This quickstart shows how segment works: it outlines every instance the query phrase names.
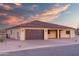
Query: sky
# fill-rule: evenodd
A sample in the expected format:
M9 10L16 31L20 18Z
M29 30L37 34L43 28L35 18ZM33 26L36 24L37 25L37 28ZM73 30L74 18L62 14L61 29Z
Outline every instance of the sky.
M79 26L79 3L0 3L0 28L5 28L10 26L14 26L22 23L27 22L31 20L38 20L46 22L53 23L66 26L70 27L74 27L75 28Z

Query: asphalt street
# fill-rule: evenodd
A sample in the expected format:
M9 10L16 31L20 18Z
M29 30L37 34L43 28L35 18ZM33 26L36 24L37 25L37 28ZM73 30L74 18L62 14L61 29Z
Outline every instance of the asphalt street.
M43 48L35 49L25 50L13 52L9 52L2 54L0 54L0 56L79 56L79 44L75 45L68 46L56 47L51 47Z

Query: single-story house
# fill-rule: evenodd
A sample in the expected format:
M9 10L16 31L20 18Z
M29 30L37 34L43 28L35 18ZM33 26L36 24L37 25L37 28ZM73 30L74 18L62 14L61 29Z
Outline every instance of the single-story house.
M36 20L26 23L21 24L7 29L7 33L8 37L13 39L20 40L44 40L55 39L59 39L62 38L60 39L65 38L70 38L75 37L75 29L70 27L60 25L56 24L49 23Z

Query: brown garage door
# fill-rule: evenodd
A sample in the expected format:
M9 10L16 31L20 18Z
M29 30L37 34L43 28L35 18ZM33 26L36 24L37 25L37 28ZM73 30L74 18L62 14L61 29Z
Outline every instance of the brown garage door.
M26 40L43 40L44 38L44 31L42 30L26 30L26 37L25 35Z

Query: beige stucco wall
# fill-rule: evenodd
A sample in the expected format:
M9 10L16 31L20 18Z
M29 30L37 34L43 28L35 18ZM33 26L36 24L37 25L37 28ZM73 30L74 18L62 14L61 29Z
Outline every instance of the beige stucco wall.
M66 34L66 30L62 30L60 33L60 37L63 38L70 38L70 34Z
M48 40L48 29L44 29L44 40Z
M7 33L10 38L16 39L20 39L20 29L9 29L11 30L7 30ZM12 30L12 35L11 33Z
M26 29L22 28L20 30L20 40L25 40L25 30Z
M11 39L12 38L18 40L25 40L25 29L23 28L19 28L17 29L11 29L7 31L7 33ZM11 35L11 30L12 30L12 34Z
M65 30L62 30L60 34L61 38L70 38L75 37L75 34L74 30L70 29L63 29ZM67 30L70 31L70 34L66 34L66 32Z
M70 32L71 36L71 37L75 37L76 33L75 35L75 30L72 30L71 28L71 34Z
M25 40L25 30L27 29L31 29L44 30L44 40L47 40L49 38L56 38L56 31L55 31L51 31L49 35L48 33L48 28L20 28L16 29L11 29L7 31L7 33L10 37L11 38L22 40ZM74 30L70 29L72 30L68 29L63 29L64 30L60 29L58 30L63 30L61 32L61 38L64 38L75 37L75 33ZM66 34L66 31L69 30L70 30L70 35ZM19 37L18 39L17 32L19 32ZM10 30L12 30L12 35L10 31ZM60 31L57 31L57 33L58 32ZM52 28L51 30L53 30ZM49 30L50 30L50 29L49 28ZM56 30L56 29L55 28L55 30ZM57 35L58 37L58 34Z

